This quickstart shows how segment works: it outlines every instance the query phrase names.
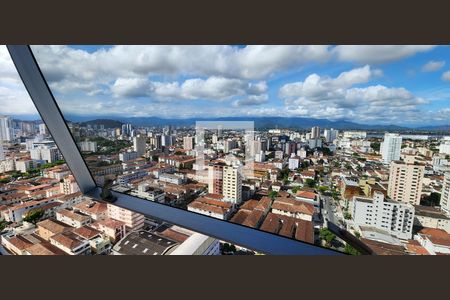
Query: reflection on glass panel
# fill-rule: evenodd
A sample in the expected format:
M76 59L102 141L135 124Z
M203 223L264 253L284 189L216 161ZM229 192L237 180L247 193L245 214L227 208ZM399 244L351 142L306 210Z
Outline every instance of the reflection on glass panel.
M140 214L107 203L99 202L81 193L77 184L48 129L41 120L16 71L5 46L0 46L0 236L0 255L174 255L210 255L233 254L255 254L253 252L183 228L157 220L150 219ZM107 152L109 148L114 146L105 145L99 140L97 146L91 143L81 144L82 151L86 153ZM109 167L111 163L98 159L91 161L93 168ZM124 146L125 140L118 142L117 150ZM71 128L75 134L78 127L72 123Z
M450 224L449 101L435 102L430 90L448 91L443 82L449 78L439 57L449 53L446 47L416 46L125 46L101 47L64 46L32 46L34 53L90 169L98 184L120 192L313 244L352 254L360 254L355 248L329 230L331 223L346 231L377 254L434 254L449 251L440 241L450 241ZM398 70L406 62L418 70L405 75Z

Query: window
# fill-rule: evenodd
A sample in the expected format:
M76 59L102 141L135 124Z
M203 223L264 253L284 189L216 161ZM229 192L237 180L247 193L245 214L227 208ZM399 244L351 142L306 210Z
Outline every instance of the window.
M261 52L251 52L258 47L212 46L111 46L105 47L61 46L32 46L33 54L66 121L60 124L70 131L71 145L74 140L79 150L67 158L85 162L74 175L86 171L85 176L77 176L82 192L114 201L107 193L100 194L102 188L116 198L114 204L144 214L145 218L135 219L142 223L159 218L188 226L190 218L197 218L208 224L220 224L237 232L250 233L249 228L258 236L282 236L291 242L297 241L339 250L344 250L346 241L326 241L331 236L326 229L335 223L344 228L357 218L349 213L348 200L342 197L347 194L333 192L324 209L317 209L298 194L303 193L326 195L333 187L324 180L331 172L319 170L320 164L315 162L318 155L344 161L347 151L334 149L334 144L320 139L321 131L315 127L311 130L288 125L287 120L300 124L305 114L322 123L319 114L331 109L339 112L345 120L346 110L352 111L352 120L356 118L378 120L365 115L365 111L375 99L367 98L365 105L344 106L337 100L356 91L363 92L369 88L386 89L386 95L396 91L379 83L372 86L367 82L380 80L371 75L383 74L373 66L357 66L341 74L316 75L308 74L301 76L304 59L314 68L317 60L304 58L287 65L266 61L259 61L266 51L278 48L273 46L261 47ZM307 149L311 164L307 169L314 169L320 180L308 182L287 168L292 144L294 152ZM318 102L307 102L312 99L302 87L308 81L304 78L315 79L327 88L332 100L326 105L319 96ZM360 82L352 82L347 86L334 90L347 75L359 72L371 74L365 81L370 87L359 88ZM260 151L258 162L251 150L252 141L264 142L265 149ZM273 78L288 78L290 73L298 81L282 83L274 91ZM214 167L221 163L231 166L223 171L225 178L216 174L221 171ZM235 125L240 122L253 122L252 130ZM296 58L305 48L284 46L277 49L296 48L299 52L290 57ZM203 233L215 231L214 225L197 229ZM227 222L201 216L196 212L205 212ZM66 154L70 147L60 142L61 151ZM281 151L281 164L272 157L276 151L278 160ZM419 102L413 105L417 111L423 108ZM299 182L301 186L294 189L294 182ZM388 174L388 167L382 166L384 173ZM161 196L154 203L156 192ZM203 122L214 124L207 128ZM360 163L370 170L371 165ZM340 206L336 211L330 205ZM231 118L233 128L228 127ZM170 180L163 179L169 174ZM274 239L282 243L284 239ZM263 153L267 158L261 159Z

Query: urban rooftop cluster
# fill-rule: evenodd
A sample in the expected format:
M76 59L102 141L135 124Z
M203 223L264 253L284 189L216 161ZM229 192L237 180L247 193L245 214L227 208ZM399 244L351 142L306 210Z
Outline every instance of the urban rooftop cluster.
M450 136L435 135L358 131L340 131L330 128L313 127L309 130L278 129L252 130L251 135L240 129L226 130L226 125L207 130L200 136L193 126L135 126L129 123L114 127L103 119L87 122L70 122L69 128L90 170L99 186L112 181L112 190L271 233L351 254L360 254L357 249L328 229L330 222L348 231L376 254L440 255L450 253ZM0 222L2 254L138 254L145 255L178 254L257 254L253 250L234 245L106 203L100 202L83 195L45 125L39 121L23 121L4 116L0 118Z

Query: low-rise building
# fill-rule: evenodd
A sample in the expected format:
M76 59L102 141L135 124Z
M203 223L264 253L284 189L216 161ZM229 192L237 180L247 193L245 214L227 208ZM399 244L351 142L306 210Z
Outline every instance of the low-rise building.
M74 206L73 209L76 212L81 212L82 214L90 216L93 220L100 220L104 219L108 217L108 211L107 204L91 200L92 199L87 199Z
M445 231L441 229L431 228L424 228L415 235L414 239L418 241L429 253L433 255L444 254L450 254L450 234Z
M116 242L117 242L124 237L126 233L125 224L125 223L120 221L109 218L108 219L100 220L93 223L90 226L102 232L108 236L111 242L115 243Z
M108 203L107 208L108 217L122 222L125 224L127 232L132 231L136 231L142 229L144 226L144 222L145 218L144 215L116 206L112 204Z
M284 197L280 197L275 199L272 205L272 213L291 217L308 221L312 221L314 216L315 212L314 206L311 204L296 200L291 198Z
M88 241L91 248L91 253L99 255L104 254L108 254L111 249L111 243L109 237L98 230L92 227L88 226L83 226L73 230L73 233L84 239Z
M194 212L214 217L219 219L226 220L228 219L233 211L234 207L232 203L225 201L221 201L223 200L223 196L215 194L208 194L203 197L199 197L189 204L188 205L188 210Z
M415 210L414 225L423 227L440 229L444 230L448 233L450 233L450 218L444 212L437 208L428 206L424 206L416 205Z
M82 237L76 234L70 230L56 234L50 237L50 243L70 255L86 255L91 254L91 249L89 241Z
M152 187L148 184L147 183L143 183L138 186L137 190L133 190L131 191L131 195L132 195L151 201L162 203L164 203L165 196L165 192L163 190L156 188Z
M155 233L142 230L130 232L112 248L112 255L165 255L170 253L178 244L177 242L171 239L162 236Z
M90 224L91 220L91 217L82 213L78 211L73 211L65 209L61 210L56 213L56 218L57 220L66 224L72 227L78 228L86 225Z
M52 219L48 219L41 221L36 224L37 228L36 233L37 234L42 238L47 241L49 241L51 237L57 234L61 233L70 229L70 228L71 227L66 224L56 220Z

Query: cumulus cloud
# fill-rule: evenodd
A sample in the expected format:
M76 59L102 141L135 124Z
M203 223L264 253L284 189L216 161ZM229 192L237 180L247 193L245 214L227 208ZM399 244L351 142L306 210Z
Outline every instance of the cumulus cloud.
M5 45L0 45L0 74L1 84L3 85L7 84L12 85L18 85L22 84L14 65L10 57L9 53Z
M244 106L250 106L259 105L263 104L268 103L268 99L269 99L267 94L262 94L260 95L251 95L244 99L240 99L235 101L233 104L235 107Z
M138 46L126 45L99 50L92 53L64 46L33 46L33 50L39 63L44 71L47 79L52 82L66 79L91 80L106 82L112 78L125 77L138 77L156 75L176 76L180 75L199 76L217 76L247 79L261 79L283 69L296 67L305 63L326 61L330 56L329 46L249 46L242 48L223 45L204 45L196 46L192 45L176 46L167 45L161 46Z
M442 80L450 82L450 71L447 71L443 73L441 77Z
M120 78L115 81L111 88L113 94L117 97L149 97L155 100L182 100L180 99L194 100L203 99L220 101L232 98L238 96L259 97L266 92L268 88L265 82L250 83L244 80L212 76L206 79L195 78L193 79L188 79L181 83L175 82L153 82L143 78Z
M377 85L361 87L356 87L355 85L366 83L372 78L380 74L377 70L372 70L369 66L361 67L340 74L337 78L323 77L316 74L311 74L302 82L298 82L286 84L280 88L279 96L284 99L286 108L293 114L317 118L340 119L351 119L366 120L374 118L381 119L387 115L386 113L395 112L389 115L394 121L394 116L397 118L406 113L417 111L417 106L428 103L426 100L416 96L404 88L392 88L381 85Z
M341 73L338 77L334 78L326 77L322 77L314 73L310 75L302 82L289 83L282 86L280 90L280 97L284 98L297 97L302 97L326 99L332 99L342 97L345 90L344 89L357 84L365 83L375 76L380 75L380 71L376 70L371 70L370 66L366 65L366 66Z
M425 72L432 72L436 71L440 69L445 66L445 61L436 61L432 60L422 66L422 71Z
M428 101L414 95L404 88L379 85L366 86L375 78L384 74L381 70L367 65L392 62L430 50L435 46L252 46L241 47L213 45L209 46L115 46L90 52L65 46L32 46L36 58L42 69L64 112L86 115L93 112L107 116L112 115L145 116L154 115L172 117L254 115L269 116L301 116L321 118L376 121L383 120L395 122L395 118L416 119L425 116L418 107ZM0 100L1 112L14 114L35 112L34 106L25 91L12 63L8 64L9 56L5 48L0 48ZM360 66L334 77L311 74L302 81L284 84L279 91L279 99L271 98L268 84L284 75L304 70L310 66L336 62L353 62ZM442 79L450 82L450 73L442 74ZM176 107L170 101L176 101ZM17 93L22 88L23 94Z
M357 62L358 63L364 64L385 63L409 57L421 52L425 52L430 50L437 46L419 45L340 45L342 46L337 46L331 51L336 55L338 60L343 61Z
M37 114L37 111L28 94L18 74L7 50L6 46L0 45L0 114L15 115L30 115Z

